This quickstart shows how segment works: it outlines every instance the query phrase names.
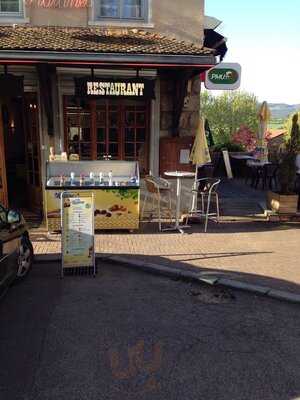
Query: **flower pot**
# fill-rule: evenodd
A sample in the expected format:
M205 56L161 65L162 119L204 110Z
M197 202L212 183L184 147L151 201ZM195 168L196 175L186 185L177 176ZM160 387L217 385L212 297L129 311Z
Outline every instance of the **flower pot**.
M279 214L293 214L297 213L299 195L297 194L284 195L270 191L268 191L267 194L267 207L273 211L277 212Z

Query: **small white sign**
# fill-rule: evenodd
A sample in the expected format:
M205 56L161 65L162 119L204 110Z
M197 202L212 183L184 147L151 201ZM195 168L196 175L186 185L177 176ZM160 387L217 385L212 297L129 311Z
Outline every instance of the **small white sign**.
M181 149L180 152L180 164L189 164L190 162L190 149Z
M234 90L239 88L241 83L241 65L237 63L221 63L207 71L205 75L205 85L206 89L213 90Z
M229 152L227 150L223 150L222 153L223 153L223 157L225 166L228 179L232 179L233 177L233 175L230 161Z

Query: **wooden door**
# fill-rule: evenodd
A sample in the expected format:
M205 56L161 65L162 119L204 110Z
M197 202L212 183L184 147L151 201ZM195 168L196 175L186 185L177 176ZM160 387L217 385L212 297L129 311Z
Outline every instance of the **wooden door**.
M38 117L39 113L36 93L26 93L24 101L24 121L26 140L26 162L27 166L28 204L29 209L36 212L42 212L42 193L41 170L41 152L39 132L39 119Z
M8 207L7 183L6 171L5 158L4 135L3 127L2 112L2 105L0 102L0 203L4 205L6 207Z
M160 175L163 176L164 172L168 171L172 171L176 170L181 171L193 172L195 168L192 163L181 163L180 156L181 150L190 151L192 147L194 141L194 137L187 136L185 137L181 137L171 138L169 137L161 138L160 143Z

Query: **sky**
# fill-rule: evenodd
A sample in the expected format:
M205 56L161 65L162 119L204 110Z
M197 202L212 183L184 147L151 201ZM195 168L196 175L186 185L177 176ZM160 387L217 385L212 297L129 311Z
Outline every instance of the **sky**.
M274 103L300 104L300 0L205 0L205 15L213 16L224 22L216 30L227 38L227 45L229 49L223 62L239 62L242 67L242 76L241 89L255 94L259 101L266 101Z

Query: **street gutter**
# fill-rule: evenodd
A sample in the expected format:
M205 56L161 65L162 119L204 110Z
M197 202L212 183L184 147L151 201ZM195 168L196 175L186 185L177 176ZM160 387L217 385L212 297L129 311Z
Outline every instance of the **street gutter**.
M220 286L233 289L241 290L249 292L279 300L300 304L300 295L283 290L278 290L267 286L252 284L234 279L230 278L226 278L226 273L222 272L221 274L203 271L199 272L186 271L176 268L172 268L159 264L151 263L116 255L111 255L107 256L98 253L95 257L99 260L131 268L148 273L164 276L174 279L195 281L213 286ZM46 262L61 261L61 254L41 254L39 255L35 255L35 262Z

